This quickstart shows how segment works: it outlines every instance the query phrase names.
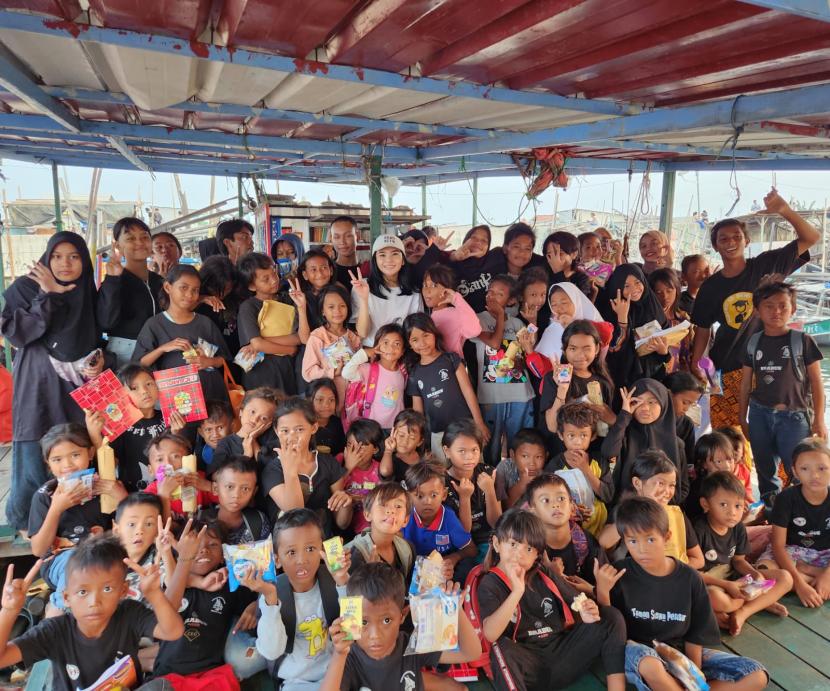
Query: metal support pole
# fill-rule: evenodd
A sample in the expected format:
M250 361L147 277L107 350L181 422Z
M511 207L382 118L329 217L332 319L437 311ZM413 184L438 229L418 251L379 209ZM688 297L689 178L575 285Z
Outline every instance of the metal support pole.
M677 174L673 171L663 173L662 181L659 229L666 234L671 242L674 198L675 193L676 175Z
M473 195L472 202L472 226L476 226L478 219L478 175L476 174L473 178L473 189L472 191Z
M370 233L372 242L383 233L382 222L382 195L381 178L382 158L379 156L370 156L369 161L370 172L369 181L370 207Z
M426 182L422 180L421 187L421 214L426 217L427 214L427 191ZM421 224L422 227L427 225L427 220L423 220Z
M243 196L242 179L242 175L238 173L237 178L238 206L238 218L243 218Z
M58 169L56 162L52 162L52 170L53 192L55 215L55 222L56 232L63 231L61 206L59 186Z

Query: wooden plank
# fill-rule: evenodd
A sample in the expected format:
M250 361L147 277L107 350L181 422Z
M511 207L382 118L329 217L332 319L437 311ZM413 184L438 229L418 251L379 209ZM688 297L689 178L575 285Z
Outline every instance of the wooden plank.
M751 622L754 627L821 673L826 677L830 677L830 658L828 651L827 641L822 637L794 619L778 617L766 612L761 612L752 617Z
M742 633L736 637L724 636L723 643L736 654L752 658L759 661L765 666L774 682L785 689L792 691L826 691L830 683L827 678L805 663L798 657L768 637L749 623L743 627Z
M817 608L807 608L802 605L795 594L789 594L782 599L782 603L788 608L791 618L797 621L826 639L830 641L830 609L827 605Z

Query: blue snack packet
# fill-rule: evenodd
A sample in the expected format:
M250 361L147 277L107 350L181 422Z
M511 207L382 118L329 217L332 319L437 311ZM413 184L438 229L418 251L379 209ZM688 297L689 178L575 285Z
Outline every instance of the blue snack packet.
M276 583L276 571L273 553L273 547L270 539L265 539L257 542L235 545L223 544L223 552L228 570L228 584L231 592L236 591L241 584L241 580L252 567L261 574L262 579L272 583Z

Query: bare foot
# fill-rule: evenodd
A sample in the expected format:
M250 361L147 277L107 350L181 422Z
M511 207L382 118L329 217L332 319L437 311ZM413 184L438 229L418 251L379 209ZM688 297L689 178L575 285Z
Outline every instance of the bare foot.
M779 602L775 602L765 608L765 610L776 615L780 617L787 617L789 613L786 606Z
M733 636L737 636L741 633L742 627L746 619L746 615L742 614L740 609L735 612L729 614L729 633Z
M730 627L730 617L728 613L722 612L716 612L715 614L716 618L719 628L729 631Z

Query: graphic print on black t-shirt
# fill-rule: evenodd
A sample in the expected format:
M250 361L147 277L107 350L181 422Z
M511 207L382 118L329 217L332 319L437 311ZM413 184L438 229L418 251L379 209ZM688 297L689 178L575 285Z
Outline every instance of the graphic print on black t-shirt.
M749 543L745 527L740 523L730 529L723 535L716 533L711 527L705 515L698 517L694 523L695 532L705 559L705 565L702 571L707 571L718 565L730 565L733 557L745 555L749 552Z
M799 546L819 551L830 549L830 495L819 505L810 504L804 497L800 486L793 486L784 490L776 497L773 509L771 521L772 525L787 528L786 544Z

